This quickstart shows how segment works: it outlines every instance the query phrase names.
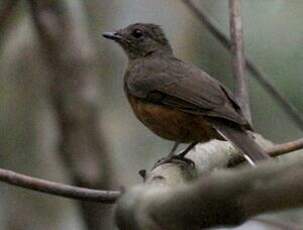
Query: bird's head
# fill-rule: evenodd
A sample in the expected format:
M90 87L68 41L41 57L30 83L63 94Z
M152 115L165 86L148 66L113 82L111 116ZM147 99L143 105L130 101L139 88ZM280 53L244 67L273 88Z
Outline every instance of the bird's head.
M144 57L154 53L163 53L172 54L172 50L170 44L166 38L164 33L160 26L154 24L140 23L136 23L130 25L125 28L118 30L114 32L106 32L102 34L105 38L113 40L119 44L123 48L127 55L130 59L134 59Z

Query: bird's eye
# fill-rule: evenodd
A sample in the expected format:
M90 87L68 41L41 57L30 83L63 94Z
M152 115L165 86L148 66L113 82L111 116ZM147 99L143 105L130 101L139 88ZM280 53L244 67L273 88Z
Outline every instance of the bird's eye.
M143 36L143 32L139 29L135 29L132 33L132 34L135 38L139 38Z

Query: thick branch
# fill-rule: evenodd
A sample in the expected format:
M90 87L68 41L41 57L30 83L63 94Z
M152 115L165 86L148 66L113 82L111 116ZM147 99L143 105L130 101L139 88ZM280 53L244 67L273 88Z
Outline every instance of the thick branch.
M246 61L247 69L252 73L255 78L266 90L272 97L275 100L280 104L283 109L293 120L302 131L303 129L303 117L299 111L288 101L286 97L279 92L273 85L264 75L260 69L250 59L246 58L245 61ZM181 0L191 11L205 26L224 47L229 50L231 49L231 43L227 36L216 27L214 22L200 9L199 9L193 4L191 0Z
M120 191L110 191L90 189L67 185L65 184L53 182L41 179L35 178L21 174L8 170L0 169L0 181L13 185L20 187L45 193L58 196L80 200L97 202L106 203L110 204L115 202L120 195Z
M149 210L152 216L161 223L162 216L166 218L165 222L170 223L174 220L186 219L180 222L181 226L186 226L191 223L193 226L202 227L210 227L224 225L237 225L241 223L249 217L259 214L267 212L299 207L303 207L303 184L295 182L303 177L303 161L285 165L281 165L267 164L256 169L248 169L236 171L224 171L205 178L201 178L198 182L191 186L180 188L173 191L167 191L172 194L167 196L153 197ZM181 210L184 210L183 214Z
M200 144L186 156L195 163L194 167L178 161L158 166L146 174L145 185L137 187L123 195L119 201L116 216L116 221L121 229L134 229L143 230L156 229L200 229L204 227L239 225L252 216L267 212L303 206L302 185L295 184L296 179L290 181L289 178L300 178L303 174L303 156L292 162L279 161L271 161L265 162L256 168L222 170L229 165L230 160L239 156L239 152L228 142L214 140L204 144ZM256 141L265 149L274 149L272 143L266 140L259 135L255 134ZM301 145L302 139L294 144L285 144L283 149L293 150ZM194 180L198 182L187 183ZM201 178L196 179L200 174Z
M301 157L295 161L284 163L280 163L268 161L255 168L249 168L234 170L218 170L207 176L203 176L194 183L184 184L180 185L176 184L173 185L165 183L166 176L164 167L162 175L158 170L157 178L154 178L153 182L146 185L139 186L127 193L119 200L117 212L117 221L121 229L166 229L170 230L193 229L221 226L233 226L241 224L249 218L259 214L292 208L303 207L303 183L297 183L303 176L303 158Z
M241 7L240 0L229 0L230 20L231 47L232 59L233 74L235 79L235 96L239 103L244 115L249 122L252 122L249 102L248 83L247 79L245 75L245 63L244 48L243 33L241 15Z

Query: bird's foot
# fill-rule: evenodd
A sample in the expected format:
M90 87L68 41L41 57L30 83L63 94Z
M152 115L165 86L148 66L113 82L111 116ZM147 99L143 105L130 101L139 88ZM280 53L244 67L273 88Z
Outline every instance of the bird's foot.
M153 167L154 168L155 168L162 164L174 162L179 161L179 162L182 161L182 162L194 167L195 165L195 163L191 160L185 157L188 152L193 149L198 142L194 142L190 144L187 148L177 155L174 154L175 151L179 144L180 143L176 142L171 152L165 157L157 161Z
M153 169L159 166L160 165L170 163L176 162L180 162L180 161L194 167L195 165L195 163L190 159L185 157L183 153L176 155L169 155L166 157L162 158L156 162L154 166L153 165Z

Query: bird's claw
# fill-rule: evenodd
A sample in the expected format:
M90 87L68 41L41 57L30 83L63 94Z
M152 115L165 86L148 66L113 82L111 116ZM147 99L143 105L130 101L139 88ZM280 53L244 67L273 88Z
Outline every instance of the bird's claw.
M160 165L174 162L179 161L179 162L181 161L193 167L195 166L194 160L193 162L191 159L187 158L182 154L177 154L179 155L170 155L166 157L162 158L156 162L154 166L153 165L153 169L159 166Z

